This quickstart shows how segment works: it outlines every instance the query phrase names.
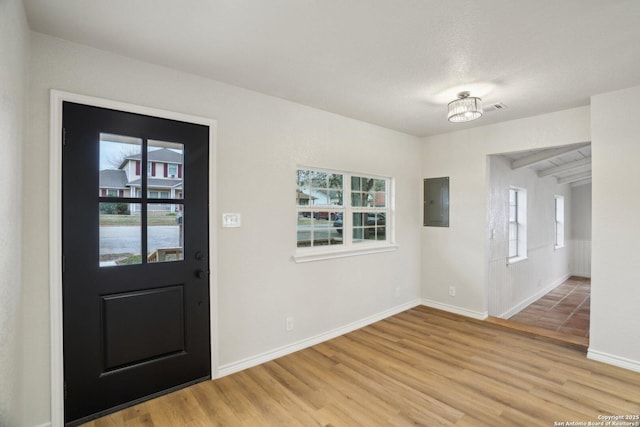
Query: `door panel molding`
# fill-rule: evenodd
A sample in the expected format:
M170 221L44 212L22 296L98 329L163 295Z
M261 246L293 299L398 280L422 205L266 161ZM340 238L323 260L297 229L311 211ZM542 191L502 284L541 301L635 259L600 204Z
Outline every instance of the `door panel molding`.
M62 124L62 106L65 101L173 120L209 126L209 234L208 238L210 251L209 263L210 279L210 308L211 376L216 379L219 375L217 317L217 270L213 268L217 263L217 231L216 186L215 178L217 121L213 119L94 97L52 89L50 93L50 132L49 177L49 272L50 294L50 328L51 350L50 356L51 380L51 427L64 426L63 316L62 307L62 275L64 263L62 255L62 149L63 145Z
M159 358L185 351L184 290L184 285L155 288L102 296L101 307L103 358L102 375ZM136 314L146 317L139 324L132 325L118 321L124 311L127 317ZM139 312L139 304L151 304L154 308L152 317L149 312ZM154 345L150 346L134 338L139 336L150 337L149 342ZM118 312L118 316L111 316L114 311ZM127 359L122 359L123 352L127 355Z

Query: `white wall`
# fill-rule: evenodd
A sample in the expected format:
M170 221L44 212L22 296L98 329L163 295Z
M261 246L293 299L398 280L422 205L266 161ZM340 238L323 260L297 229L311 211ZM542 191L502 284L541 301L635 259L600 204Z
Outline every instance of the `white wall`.
M588 183L572 187L571 192L571 223L569 244L571 248L571 270L573 275L584 277L591 277L591 261L592 217L592 184Z
M0 177L14 185L7 195L12 214L20 210L20 195L24 198L23 258L24 334L20 338L15 332L20 282L19 226L0 228L14 248L2 255L0 331L3 344L0 363L0 397L12 407L0 423L19 419L15 405L21 383L30 402L21 425L37 425L49 420L48 176L49 89L53 88L218 119L217 211L243 214L242 229L213 228L218 237L219 325L220 363L230 365L414 301L420 294L425 303L480 317L487 313L487 299L487 154L591 141L590 120L593 115L594 189L594 271L590 357L609 356L608 361L640 360L640 344L632 339L640 328L638 250L640 201L627 196L637 192L640 172L633 163L640 153L640 124L631 117L617 117L620 108L612 108L622 99L636 114L640 88L594 97L592 109L585 107L421 139L421 148L413 137L238 88L33 33L31 40L29 123L24 150L23 190L20 194L20 145L9 143ZM295 247L294 176L296 164L349 170L397 178L397 241L401 248L394 252L296 265L290 259ZM23 67L19 65L26 55L22 15L16 0L0 5L0 46L3 50L1 74L2 108L0 115L1 141L21 141ZM449 228L424 227L415 234L421 223L421 178L450 176L451 212ZM296 317L296 331L284 333L284 317ZM447 295L449 284L458 288L455 298ZM20 382L19 372L23 362L29 368ZM401 287L400 297L394 297L395 286ZM21 344L24 348L22 363L18 360ZM269 182L269 191L263 191L262 183Z
M29 321L25 328L26 351L30 368L24 382L32 403L27 425L35 425L49 419L49 365L48 230L49 92L51 88L217 119L218 123L218 160L213 168L218 184L216 201L218 212L238 212L242 214L242 228L222 229L219 224L211 224L219 242L217 255L219 348L220 362L224 367L393 309L419 301L420 240L416 233L420 223L419 141L414 137L235 87L33 33L29 108L30 124L25 151L25 218L24 255L30 259L30 267L24 271L24 285L32 299L25 309ZM400 248L393 252L298 264L290 259L296 248L295 171L298 164L395 177L396 181L396 237ZM285 332L285 316L295 316L295 331ZM400 296L395 296L395 287L400 287Z
M571 189L568 184L558 185L555 177L538 177L535 171L529 168L511 170L511 159L497 155L489 157L488 206L487 212L488 224L488 307L489 315L509 318L560 284L570 276L569 259L570 246L555 249L555 196L560 195L565 197L565 231L571 228ZM510 186L526 189L527 199L527 259L508 265L508 207Z
M0 1L0 153L0 219L0 297L0 426L20 425L22 416L22 376L23 366L21 362L23 338L21 333L22 321L21 301L22 296L21 260L22 188L22 157L23 127L25 118L26 68L28 57L28 32L22 2L17 0Z
M593 155L592 214L592 284L590 357L640 370L640 301L640 197L640 169L637 163L640 156L640 122L637 117L640 113L640 86L629 89L595 96L591 98L592 121L592 151Z
M590 141L590 117L589 106L574 109L429 137L423 139L421 163L423 178L450 176L450 228L423 227L421 233L422 248L421 261L422 270L421 295L425 304L445 308L476 317L486 316L488 309L487 297L488 291L486 278L487 260L485 253L489 230L487 223L487 155ZM456 286L456 297L450 297L447 290L450 285Z
M571 217L570 238L574 239L591 240L592 236L592 183L584 184L571 187L571 205L572 207L570 215Z

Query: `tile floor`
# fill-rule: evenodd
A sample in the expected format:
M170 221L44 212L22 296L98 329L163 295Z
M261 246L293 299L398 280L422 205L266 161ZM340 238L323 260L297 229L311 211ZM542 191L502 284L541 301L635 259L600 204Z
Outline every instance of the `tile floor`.
M510 318L509 320L582 337L589 337L590 301L590 278L572 277L558 287Z

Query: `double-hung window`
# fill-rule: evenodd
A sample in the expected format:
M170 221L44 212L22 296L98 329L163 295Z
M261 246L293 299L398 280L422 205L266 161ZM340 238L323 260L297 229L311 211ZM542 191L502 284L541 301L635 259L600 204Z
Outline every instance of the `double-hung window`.
M509 218L508 241L508 256L509 262L516 262L527 258L527 230L526 226L527 210L527 197L525 189L512 187L509 190Z
M389 246L391 242L390 235L390 222L391 178L370 176L363 174L303 168L298 168L296 181L297 243L298 253L314 252L313 247L323 252L332 251L336 252L375 246Z
M344 227L342 221L345 211L344 175L340 173L307 169L297 169L297 184L296 199L298 219L297 224L297 247L309 247L343 245L343 231Z
M556 249L564 247L564 196L555 195L555 247Z
M352 243L359 243L367 241L383 241L387 240L387 219L388 215L387 192L388 184L386 179L382 179L363 176L350 176L351 188L351 209Z

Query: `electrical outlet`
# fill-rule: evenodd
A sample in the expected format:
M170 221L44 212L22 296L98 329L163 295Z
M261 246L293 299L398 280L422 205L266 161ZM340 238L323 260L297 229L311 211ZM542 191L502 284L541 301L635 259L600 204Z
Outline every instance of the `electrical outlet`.
M454 297L455 297L456 293L456 290L454 286L450 286L449 289L449 296Z
M286 320L285 328L287 332L292 331L294 328L294 318L292 317L287 317Z
M399 297L400 295L400 287L396 287L395 290L395 297Z

